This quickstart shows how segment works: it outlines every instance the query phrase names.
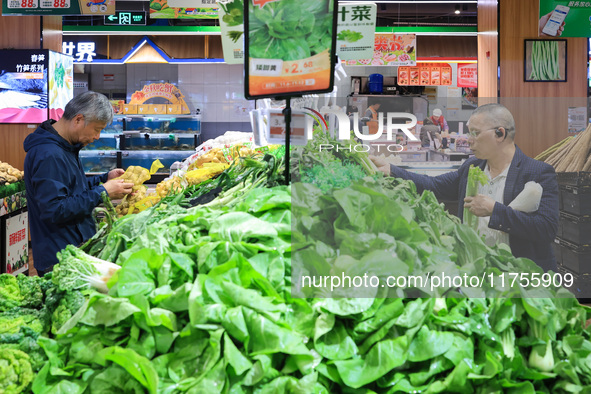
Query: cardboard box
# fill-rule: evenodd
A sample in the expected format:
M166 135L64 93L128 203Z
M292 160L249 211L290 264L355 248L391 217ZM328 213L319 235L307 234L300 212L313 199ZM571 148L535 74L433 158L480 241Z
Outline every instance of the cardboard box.
M142 105L138 105L138 109L137 113L140 114L151 114L153 113L153 109L152 108L153 104L140 104Z
M169 104L167 105L166 106L167 110L167 114L181 114L181 105L179 104Z
M167 105L165 104L152 104L152 109L151 107L152 112L150 113L160 115L168 113L167 112Z
M124 104L123 107L123 113L126 114L137 114L138 112L138 105L134 104Z

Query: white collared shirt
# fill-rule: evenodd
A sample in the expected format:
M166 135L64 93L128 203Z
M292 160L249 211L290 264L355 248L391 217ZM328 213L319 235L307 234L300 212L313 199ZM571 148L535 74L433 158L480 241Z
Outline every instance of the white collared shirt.
M479 185L477 193L490 197L497 202L503 203L503 196L508 172L510 165L506 167L504 171L493 179L491 179L488 163L485 168L484 172L487 177L488 181L485 185ZM509 234L501 231L489 228L490 216L478 217L478 231L480 234L485 236L485 242L488 246L492 246L498 243L504 243L509 245Z

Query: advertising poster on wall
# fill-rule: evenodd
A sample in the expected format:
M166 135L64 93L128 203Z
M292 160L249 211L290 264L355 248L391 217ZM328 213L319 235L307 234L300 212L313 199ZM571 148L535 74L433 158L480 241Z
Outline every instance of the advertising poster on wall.
M338 14L337 35L337 53L341 60L359 60L372 58L375 39L375 28L376 24L377 8L376 4L360 3L339 4Z
M591 25L589 22L591 19L591 2L585 1L551 0L540 0L539 5L538 35L540 38L563 37L591 37Z
M244 64L244 0L218 0L219 8L219 17L224 61L228 64Z
M47 84L48 66L48 50L7 50L0 52L0 123L39 123L48 119L48 88Z
M207 6L198 6L197 2L190 0L149 0L150 12L149 17L153 19L218 19L218 8L215 4Z
M298 2L290 0L247 0L245 4L245 75L245 95L248 99L329 92L333 90L334 81L337 5L337 0L303 0Z
M50 51L49 54L49 81L48 85L49 93L49 119L59 120L63 114L66 105L73 97L73 57Z
M115 0L2 0L2 15L91 15L111 15L115 13Z
M411 34L375 33L373 57L368 59L354 60L350 60L345 63L348 65L362 65L385 66L412 66L416 65L416 34Z

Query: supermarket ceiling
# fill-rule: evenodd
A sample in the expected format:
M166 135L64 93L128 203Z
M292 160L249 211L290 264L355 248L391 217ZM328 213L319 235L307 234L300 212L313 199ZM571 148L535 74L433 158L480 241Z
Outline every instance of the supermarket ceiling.
M453 1L445 0L409 0L403 1L387 0L381 1L355 0L355 2L369 2L377 3L378 9L377 27L402 26L477 26L477 4L476 0ZM217 20L192 20L180 19L158 20L148 19L148 25L165 23L171 26L203 26L218 25ZM145 11L149 14L149 1L141 0L117 0L116 5L117 11ZM76 25L83 26L94 25L98 26L103 25L104 17L64 16L63 21L64 25Z

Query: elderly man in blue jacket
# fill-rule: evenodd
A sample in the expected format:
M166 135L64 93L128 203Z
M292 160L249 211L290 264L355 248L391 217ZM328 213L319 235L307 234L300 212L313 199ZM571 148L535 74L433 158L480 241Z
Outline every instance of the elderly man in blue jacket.
M24 140L24 148L27 153L25 160L25 179L34 265L40 276L51 270L58 261L56 253L69 244L77 245L90 238L95 234L95 226L92 217L92 211L101 201L101 192L106 191L111 198L120 198L131 192L133 184L115 178L123 174L125 170L115 169L102 175L87 178L79 158L79 152L82 147L100 138L100 132L113 120L113 109L107 98L103 95L95 92L86 92L71 100L66 106L63 116L58 121L52 120L46 121Z
M459 201L458 212L461 219L464 207L469 209L474 215L479 217L478 230L485 238L486 243L490 245L499 242L508 244L514 256L529 258L546 271L558 269L552 247L557 232L559 216L558 186L555 172L552 166L526 156L514 143L515 125L513 116L506 107L496 103L480 106L474 111L468 123L470 133L469 142L475 156L464 163L457 171L434 177L416 174L391 166L391 175L414 181L420 194L424 190L432 190L439 199ZM530 212L517 211L508 205L523 191L525 184L531 180L542 186L542 193L537 210ZM488 179L488 183L479 187L479 194L473 197L465 197L468 171L471 164L480 167L485 173Z

